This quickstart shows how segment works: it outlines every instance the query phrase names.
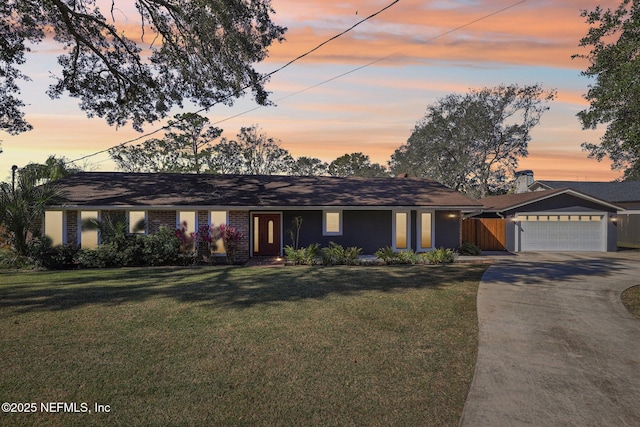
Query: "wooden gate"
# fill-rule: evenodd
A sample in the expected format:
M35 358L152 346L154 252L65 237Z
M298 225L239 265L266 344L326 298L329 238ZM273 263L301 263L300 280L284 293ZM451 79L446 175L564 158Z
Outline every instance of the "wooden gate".
M492 218L468 218L462 221L462 238L463 242L473 243L482 250L487 251L501 251L506 250L506 219Z

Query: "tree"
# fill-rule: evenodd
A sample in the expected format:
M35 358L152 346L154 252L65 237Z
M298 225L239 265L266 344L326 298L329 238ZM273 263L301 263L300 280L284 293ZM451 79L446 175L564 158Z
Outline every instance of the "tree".
M369 156L359 152L356 153L346 154L336 159L329 164L328 173L333 176L345 177L349 176L372 177L380 177L389 176L387 170L382 166L376 163L371 163Z
M26 179L32 180L37 184L41 184L56 180L72 174L80 172L81 168L76 167L68 163L64 157L57 157L54 155L50 155L44 163L29 163L18 171L19 175Z
M590 87L585 97L590 103L590 107L578 113L578 117L584 129L594 129L600 124L606 124L607 128L599 144L583 143L581 147L589 153L589 157L599 161L608 156L612 162L612 170L623 170L625 179L640 179L640 102L640 24L640 0L622 0L617 9L605 11L598 6L594 11L583 11L582 15L591 26L587 34L580 42L581 47L591 47L591 51L586 55L579 54L574 57L587 59L591 65L581 74L596 79L596 83Z
M23 132L32 128L24 119L17 81L30 79L18 69L25 61L30 44L39 44L50 34L67 51L57 58L63 70L47 93L54 99L66 94L80 99L80 107L90 116L102 117L111 125L121 126L130 121L135 129L140 130L143 123L155 121L166 116L173 106L182 106L186 100L205 108L221 102L229 105L249 88L258 104L267 105L267 93L263 86L268 76L258 73L252 65L267 58L269 46L275 41L282 41L285 28L276 25L270 20L274 11L269 0L228 0L200 1L134 0L138 17L127 16L114 0L107 2L106 10L92 0L6 0L0 4L0 112L0 128L12 134ZM139 34L125 33L125 26L139 22Z
M129 172L177 172L200 173L207 157L211 155L211 142L221 135L222 130L209 124L209 119L194 113L174 115L175 120L169 121L168 126L169 130L162 139L151 139L134 146L118 146L109 150L110 155L120 169Z
M328 164L317 158L303 156L298 158L292 163L290 174L297 176L317 176L326 175L328 168Z
M239 174L243 173L243 161L241 151L241 145L237 142L233 140L228 140L222 137L222 141L215 145L211 150L211 155L207 157L208 173L225 174Z
M280 147L280 142L266 135L256 124L250 127L242 127L237 136L237 141L230 141L225 138L212 148L209 160L209 173L256 174L270 175L279 174L287 174L291 169L293 159L287 150Z
M417 123L407 143L396 150L389 163L391 171L395 174L404 173L432 178L449 187L476 197L503 191L509 186L520 158L527 156L531 129L539 123L541 116L548 108L547 103L555 98L555 90L546 91L539 85L521 87L517 85L502 86L474 90L464 95L453 94L441 99L435 104L428 107L426 115Z
M39 236L46 206L60 201L62 197L60 190L55 186L55 182L51 181L41 185L37 185L37 181L32 174L19 174L15 188L9 183L0 183L0 223L3 227L9 242L14 250L19 255L27 255L31 238Z

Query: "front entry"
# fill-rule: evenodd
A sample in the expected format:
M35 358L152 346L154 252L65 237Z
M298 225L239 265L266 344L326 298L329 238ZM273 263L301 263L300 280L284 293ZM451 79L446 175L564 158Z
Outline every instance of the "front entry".
M279 256L281 249L281 215L278 213L253 213L253 247L252 256Z

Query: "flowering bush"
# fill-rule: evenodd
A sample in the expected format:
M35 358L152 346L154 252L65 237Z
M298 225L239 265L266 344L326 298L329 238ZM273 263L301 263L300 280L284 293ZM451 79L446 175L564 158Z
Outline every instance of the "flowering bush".
M221 224L218 228L218 232L216 236L216 240L221 238L224 245L224 249L227 255L227 262L232 265L235 261L236 252L237 252L240 241L244 236L237 228L230 226L226 224Z
M195 237L194 233L187 233L187 224L185 220L177 230L176 228L175 235L179 239L180 243L180 247L181 251L186 252L192 251L194 247L194 237Z
M221 224L217 229L217 233L216 233L214 238L215 240L222 239L224 246L228 263L233 264L235 260L235 254L237 251L240 241L244 236L241 232L236 229L236 227L230 226L225 224Z
M217 249L216 242L221 239L225 250L228 263L233 264L235 260L235 255L241 239L245 236L234 227L223 223L217 227L213 227L207 224L201 225L196 233L187 233L187 223L183 222L180 228L176 229L175 234L180 242L180 247L183 252L190 252L197 251L197 257L210 257L211 251Z

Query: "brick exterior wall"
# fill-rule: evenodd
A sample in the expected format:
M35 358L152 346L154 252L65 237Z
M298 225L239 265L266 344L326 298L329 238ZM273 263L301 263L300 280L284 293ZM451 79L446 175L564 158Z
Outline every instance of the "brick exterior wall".
M247 211L229 211L229 225L234 227L244 235L241 240L236 254L236 261L241 262L246 262L250 257L250 213Z
M67 239L66 243L70 244L74 247L78 246L78 211L66 211L67 235Z
M148 211L147 220L148 226L148 230L149 234L153 234L157 232L161 226L165 226L171 229L176 229L176 218L177 213L176 210L167 210L155 211L151 210L153 211Z
M205 225L209 223L209 211L207 210L200 210L198 211L197 212L197 220L198 226L200 226Z

